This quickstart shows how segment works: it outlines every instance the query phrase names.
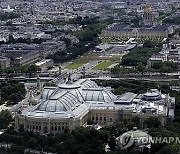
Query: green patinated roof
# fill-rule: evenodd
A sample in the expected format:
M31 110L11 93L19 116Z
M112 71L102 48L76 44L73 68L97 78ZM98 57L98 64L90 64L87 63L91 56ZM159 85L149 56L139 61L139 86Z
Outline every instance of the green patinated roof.
M125 133L128 137L128 135L133 137L134 138L144 137L148 137L150 136L146 133L140 130L132 130Z

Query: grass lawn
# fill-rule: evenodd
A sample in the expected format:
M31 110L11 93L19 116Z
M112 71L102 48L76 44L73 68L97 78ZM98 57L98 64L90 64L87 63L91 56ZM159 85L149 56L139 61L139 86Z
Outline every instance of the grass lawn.
M65 68L70 69L77 69L87 63L88 63L88 61L82 60L80 61L76 61L73 63L65 67Z
M140 39L135 39L135 41L137 41L139 43L143 43L148 40L150 40L148 39L144 39L146 38L142 39L144 38ZM149 39L152 41L155 43L159 43L163 40L161 39Z
M119 60L121 60L123 55L113 55L112 58Z
M119 42L126 41L129 39L127 38L121 37L123 38L103 38L102 37L101 42L106 43L115 43Z
M103 70L108 68L106 67L108 67L112 64L116 62L110 61L104 61L94 67L92 68L94 69L98 69Z
M85 60L100 60L113 61L117 61L121 60L123 55L118 55L108 56L110 57L106 56L108 57L102 56L103 57L95 55L92 55L88 56L90 55L79 58L84 61Z

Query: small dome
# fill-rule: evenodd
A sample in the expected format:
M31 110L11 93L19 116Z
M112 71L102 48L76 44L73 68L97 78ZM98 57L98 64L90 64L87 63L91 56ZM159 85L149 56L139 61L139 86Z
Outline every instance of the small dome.
M161 94L157 89L153 89L143 95L142 100L147 101L158 101L162 99Z
M147 133L140 130L133 130L126 132L126 134L133 137L134 139L142 137L149 137L149 135Z
M125 149L134 145L137 146L146 145L150 144L149 140L148 140L151 136L147 134L147 133L140 130L135 129L124 133L120 136L116 138L116 142L118 146L124 149ZM144 142L145 141L147 142Z

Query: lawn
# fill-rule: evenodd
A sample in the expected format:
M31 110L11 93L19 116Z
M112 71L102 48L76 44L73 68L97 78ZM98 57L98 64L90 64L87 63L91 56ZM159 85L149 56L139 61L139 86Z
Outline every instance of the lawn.
M81 61L77 61L65 67L68 69L77 69L87 63L88 63L88 61L82 60Z
M117 60L121 60L123 55L114 55L111 57Z
M138 42L139 43L143 43L148 40L150 39L141 38L143 39L135 39L134 41ZM156 43L159 43L163 40L161 39L152 39L150 40Z
M82 57L79 59L84 60L100 60L113 61L117 61L121 60L123 55L119 55L107 56L101 56L93 55L89 55L87 56Z
M103 70L108 68L106 67L108 67L112 64L116 62L110 61L104 61L94 67L93 69L98 69Z

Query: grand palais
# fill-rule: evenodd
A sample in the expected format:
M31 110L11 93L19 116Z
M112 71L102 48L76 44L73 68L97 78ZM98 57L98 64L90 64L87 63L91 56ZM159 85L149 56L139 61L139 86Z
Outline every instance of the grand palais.
M86 126L88 120L92 120L101 126L106 124L125 120L130 121L133 116L139 116L142 127L144 120L150 117L157 117L160 121L162 126L166 125L167 120L174 118L174 112L175 98L168 95L170 94L162 94L158 89L152 89L143 94L138 94L127 92L121 95L114 95L111 91L113 90L109 87L103 87L99 86L93 81L89 79L80 79L76 81L68 81L55 87L44 87L38 98L35 98L32 93L27 100L28 100L29 105L20 112L15 113L15 129L19 129L20 126L24 126L25 131L26 130L44 133L48 132L53 133L58 133L63 132L67 127L70 131L79 126Z

